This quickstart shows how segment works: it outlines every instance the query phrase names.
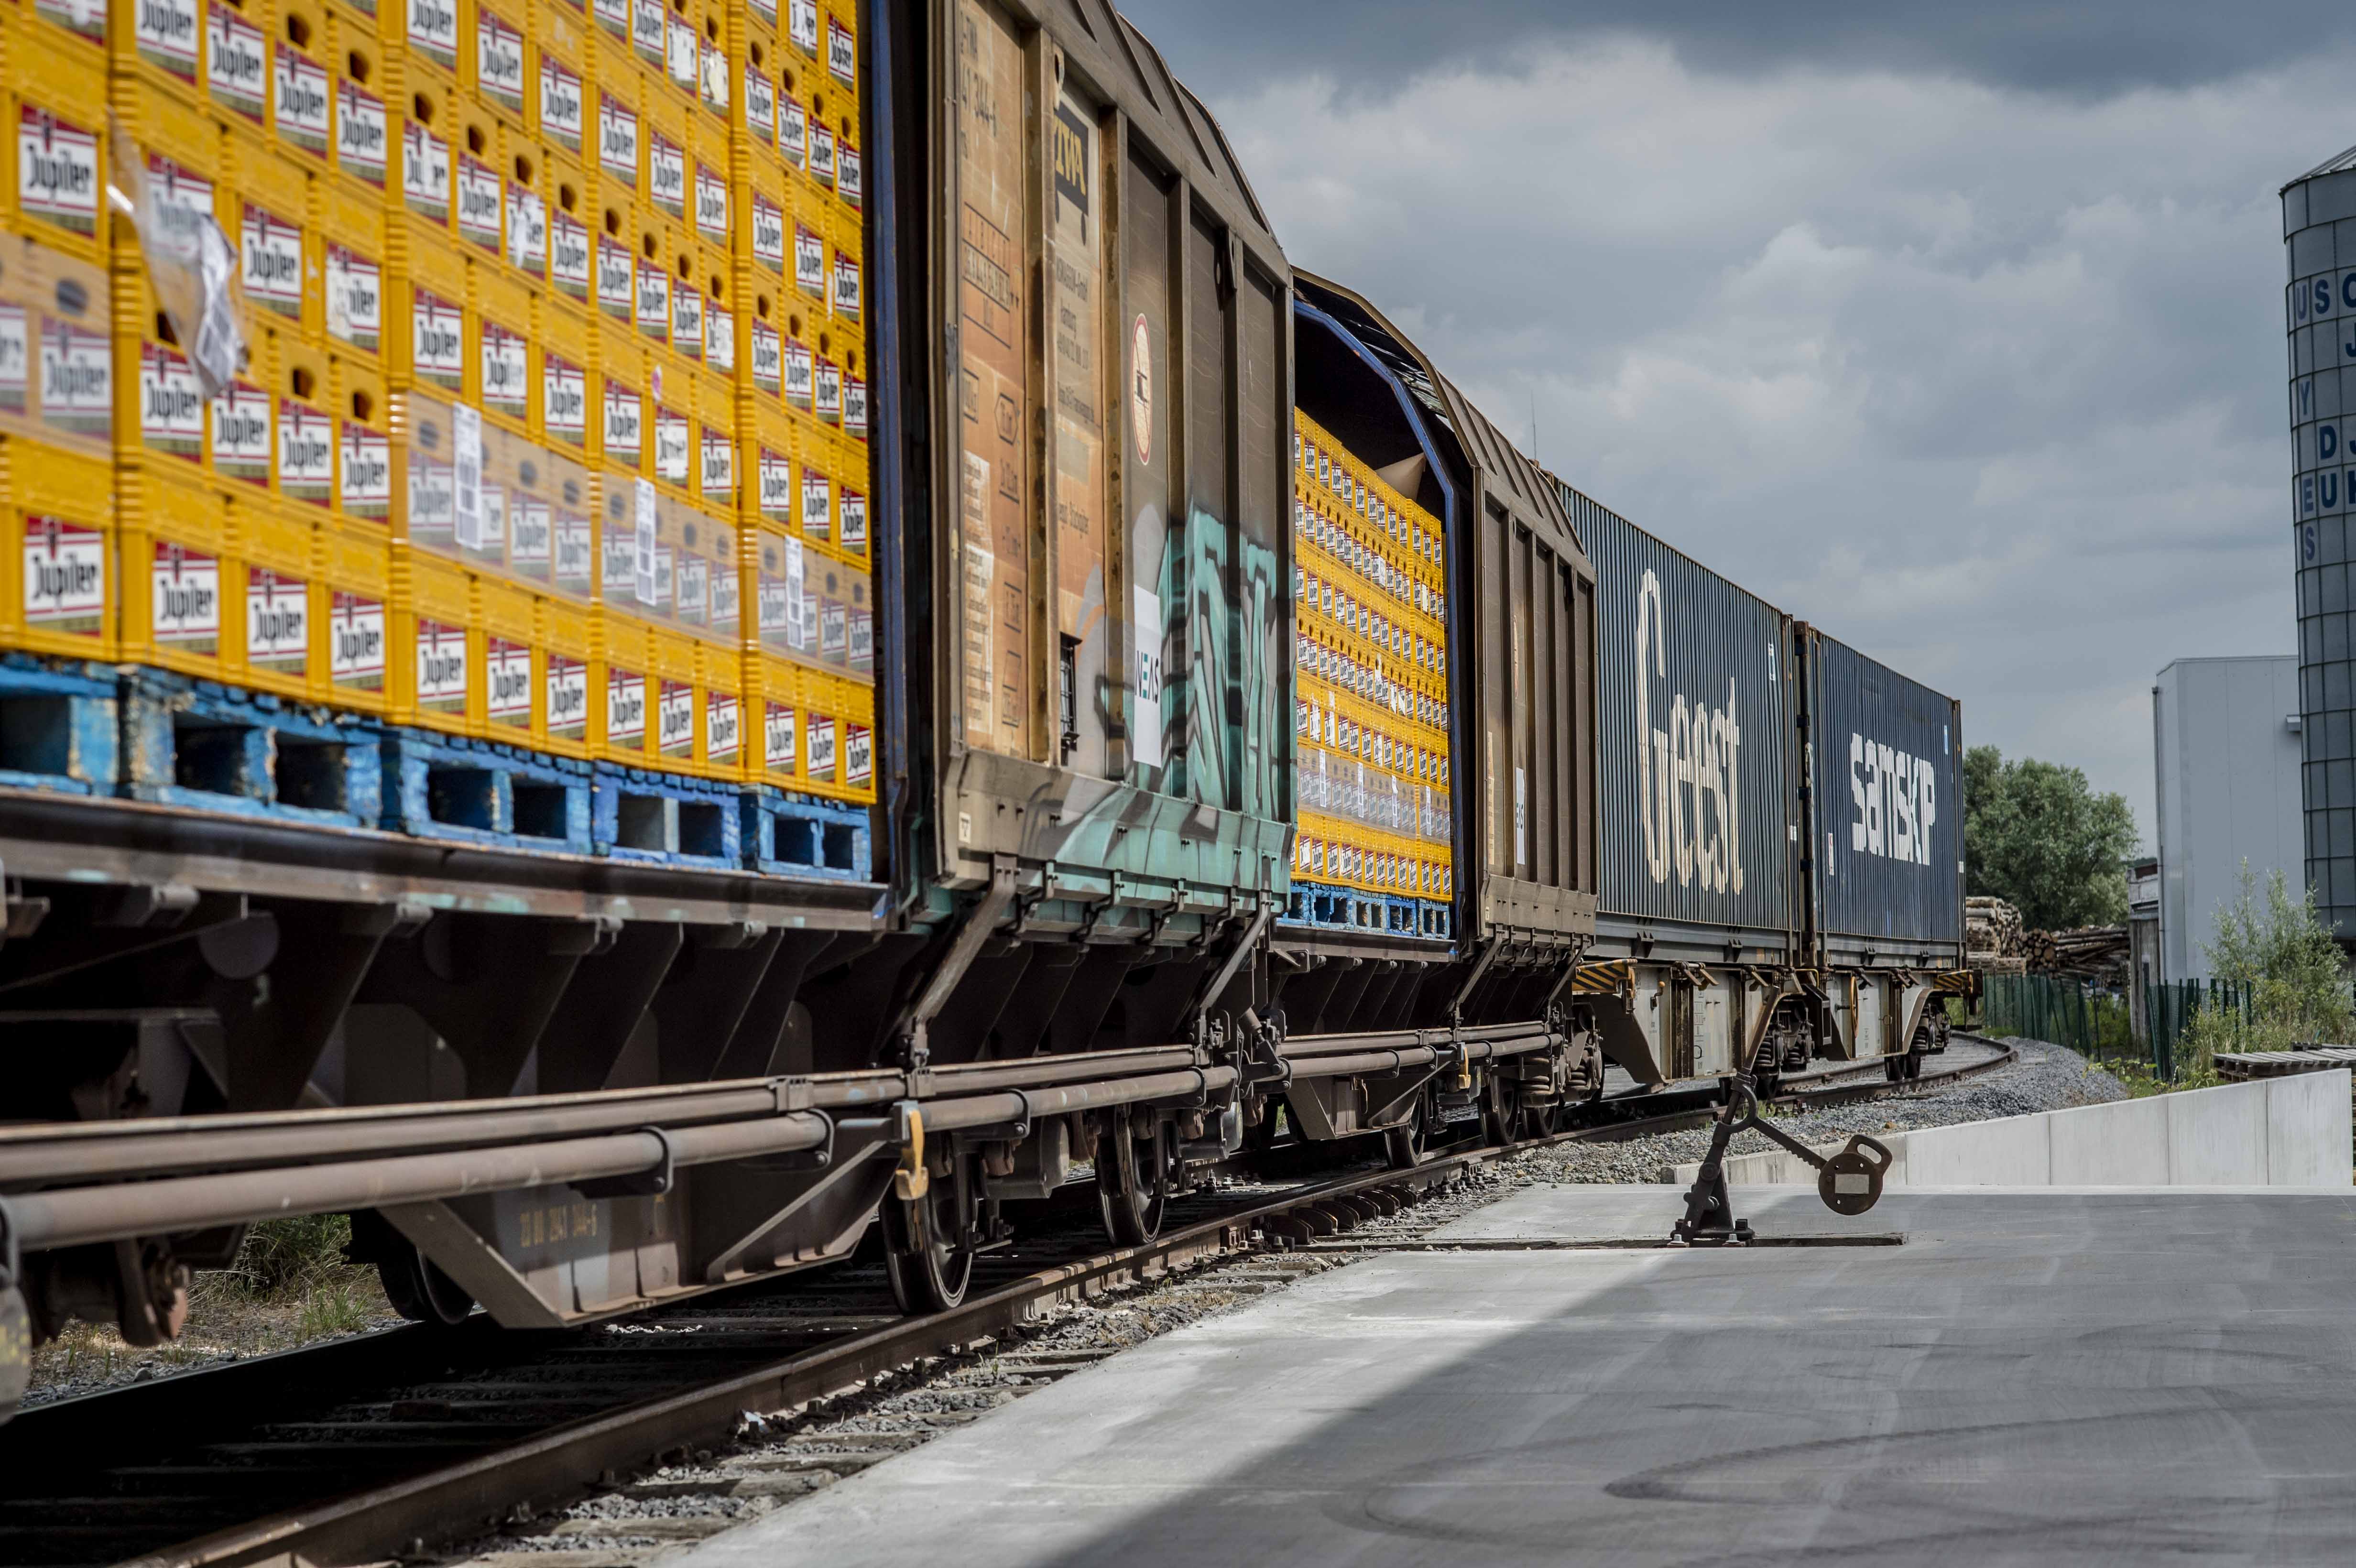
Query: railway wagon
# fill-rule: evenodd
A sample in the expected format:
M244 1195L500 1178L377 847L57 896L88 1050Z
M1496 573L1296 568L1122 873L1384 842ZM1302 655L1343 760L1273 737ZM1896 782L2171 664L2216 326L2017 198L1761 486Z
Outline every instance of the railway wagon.
M744 644L688 646L636 613L677 600L691 549L723 581L734 536L617 465L625 418L575 498L596 628L521 655L548 674L552 711L493 746L308 702L17 652L0 687L0 851L7 904L0 1008L19 1055L0 1139L5 1365L71 1317L114 1320L139 1345L177 1332L190 1269L227 1264L256 1216L341 1209L404 1314L449 1323L480 1307L509 1327L561 1327L849 1255L878 1225L894 1288L911 1308L948 1304L1023 1211L1087 1175L1117 1240L1152 1234L1168 1198L1253 1142L1385 1134L1403 1161L1438 1127L1554 1104L1601 1071L1552 1004L1592 923L1594 580L1538 471L1368 308L1320 333L1347 373L1297 378L1294 275L1215 123L1109 6L882 0L830 19L835 197L863 174L837 357L864 348L868 458L810 436L793 462L832 464L846 510L806 473L801 514L865 536L866 572L772 529L769 431L781 316L755 251L735 276ZM1474 767L1437 769L1419 810L1416 892L1372 924L1295 912L1294 421L1322 418L1410 491L1430 523L1424 729ZM782 706L828 684L771 668L771 599L802 633L873 606L873 731ZM731 772L742 692L766 752L877 784L868 818L779 792L756 763ZM731 13L749 91L700 106L783 138L775 37ZM452 411L441 392L431 421L393 399L412 508ZM627 768L552 720L562 675L610 748L633 723ZM760 243L767 151L737 145L730 165ZM580 344L605 382L633 361L597 326ZM395 592L435 581L412 517ZM455 590L453 618L495 597L482 583Z
M1295 400L1304 422L1300 714L1304 778L1323 755L1387 743L1386 736L1333 735L1333 680L1317 677L1336 586L1309 580L1338 570L1344 601L1352 596L1351 550L1381 555L1395 529L1402 571L1389 597L1375 585L1374 661L1390 670L1408 733L1422 702L1438 702L1437 755L1409 759L1400 786L1413 793L1417 824L1447 851L1438 863L1447 898L1439 920L1419 925L1429 891L1369 884L1355 891L1333 867L1304 859L1294 865L1295 917L1277 925L1270 950L1271 983L1284 1029L1311 1038L1379 1029L1440 1044L1440 1061L1401 1079L1299 1083L1286 1096L1290 1123L1313 1138L1388 1125L1398 1153L1440 1126L1480 1123L1496 1136L1601 1088L1601 1061L1591 1036L1569 1029L1558 1002L1578 955L1592 938L1597 888L1596 700L1597 578L1550 483L1373 304L1339 283L1295 272ZM1312 800L1303 796L1304 855L1323 853ZM1317 476L1338 460L1360 477ZM1487 1040L1469 1058L1460 1043L1471 1032ZM1428 652L1439 681L1420 679Z
M1803 827L1807 882L1805 950L1826 991L1822 1053L1850 1060L1884 1056L1893 1078L1918 1074L1922 1054L1945 1049L1948 1020L1934 998L1965 988L1963 919L1963 748L1960 705L1804 624L1794 628L1809 778Z
M1603 887L1596 938L1575 979L1577 1023L1598 1033L1606 1056L1642 1084L1751 1070L1768 1078L1817 1058L1884 1059L1893 1077L1920 1072L1921 1056L1945 1047L1944 1013L1933 1001L1961 976L1960 790L1957 706L1807 626L1565 485L1563 500L1597 564L1606 610L1601 659Z
M1748 1049L1883 1054L1939 965L1935 888L1877 925L1890 885L1820 893L1812 847L1832 807L1803 762L1816 713L1884 720L1869 770L1887 813L1902 757L1931 759L1917 699L1845 664L1815 702L1784 689L1784 909L1614 901L1609 805L1628 795L1614 717L1628 612L1581 509L1364 297L1292 271L1216 123L1103 0L880 0L828 15L830 207L836 229L835 356L868 370L831 407L866 416L863 449L824 432L772 463L778 362L806 350L798 303L765 282L763 189L790 123L804 198L821 145L755 8L731 13L707 112L728 119L748 251L708 294L734 300L737 454L704 430L705 496L740 478L742 647L639 625L693 555L720 581L731 546L664 488L688 430L656 395L659 457L635 476L616 466L639 404L601 326L587 340L613 424L572 536L596 617L474 629L550 682L530 730L475 747L339 709L16 650L0 674L0 1013L21 1053L0 1133L0 1348L91 1317L148 1344L176 1332L189 1268L226 1264L252 1218L297 1210L352 1211L356 1247L411 1317L561 1327L846 1256L873 1232L905 1306L946 1306L1033 1206L1086 1179L1117 1241L1151 1235L1170 1198L1252 1147L1379 1136L1407 1163L1435 1136L1548 1128L1603 1086L1607 1051L1643 1085L1723 1072ZM774 667L772 644L849 650L872 609L873 728L819 717L834 677ZM869 815L778 792L776 761L825 756L828 784L873 774ZM561 674L608 744L657 708L626 769L553 719ZM1657 777L1678 813L1696 801L1695 690ZM433 421L400 397L392 419L415 495ZM772 473L801 475L800 548L776 534ZM1838 646L1777 619L1794 666L1835 670ZM1648 981L1686 1030L1635 1019L1637 959ZM1706 752L1747 778L1774 749L1719 740ZM768 756L732 773L740 720ZM550 386L574 389L581 368L551 355ZM412 549L395 592L434 580Z

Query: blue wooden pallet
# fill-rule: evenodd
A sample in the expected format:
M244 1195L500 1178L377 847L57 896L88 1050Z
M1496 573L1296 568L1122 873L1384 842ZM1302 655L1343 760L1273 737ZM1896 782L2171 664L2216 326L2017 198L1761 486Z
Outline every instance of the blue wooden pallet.
M611 858L691 868L738 869L743 868L740 785L602 763L594 766L591 834L593 852Z
M495 742L394 726L377 731L386 783L381 826L413 836L512 848L577 854L591 853L591 764Z
M117 682L111 667L75 661L44 660L22 654L0 655L0 786L32 788L78 795L113 795L119 781L120 740Z
M1346 887L1294 880L1287 918L1290 923L1324 929L1386 933L1390 927L1390 903L1397 901Z
M121 750L118 794L135 800L316 825L374 827L380 812L381 776L373 731L275 697L162 670L129 667L122 671L117 689Z
M791 795L759 786L745 789L740 795L741 837L746 866L765 874L857 881L872 880L872 834L868 807L806 795Z

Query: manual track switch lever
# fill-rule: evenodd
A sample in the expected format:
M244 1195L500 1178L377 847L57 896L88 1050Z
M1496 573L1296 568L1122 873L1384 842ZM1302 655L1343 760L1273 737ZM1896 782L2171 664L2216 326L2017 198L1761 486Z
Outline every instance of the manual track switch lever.
M1827 1208L1847 1216L1870 1211L1879 1198L1893 1156L1886 1146L1867 1135L1853 1135L1846 1147L1829 1157L1821 1155L1760 1116L1754 1078L1748 1072L1737 1072L1694 1184L1686 1196L1686 1214L1673 1225L1671 1245L1746 1245L1754 1239L1750 1224L1733 1214L1723 1166L1733 1136L1745 1130L1757 1131L1818 1170L1818 1194Z

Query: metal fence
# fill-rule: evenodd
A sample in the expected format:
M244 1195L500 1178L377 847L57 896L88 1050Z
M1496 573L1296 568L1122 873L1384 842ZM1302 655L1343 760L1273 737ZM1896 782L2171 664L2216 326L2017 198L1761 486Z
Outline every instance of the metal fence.
M2222 1008L2236 1010L2245 1021L2250 1017L2250 998L2241 988L2220 981L2157 983L2145 987L2148 1038L2136 1039L2126 997L2077 980L2040 975L1989 975L1983 977L1984 1028L1993 1035L2016 1035L2065 1046L2094 1061L2137 1063L2163 1080L2173 1081L2187 1064L2179 1045L2192 1018L2205 1010Z
M2135 1038L2126 998L2091 988L2077 981L2036 975L1990 975L1983 976L1984 1028L1995 1036L2016 1035L2069 1047L2091 1060L2135 1061L2149 1066L2152 1059Z
M2156 1061L2165 1066L2161 1075L2172 1079L2179 1070L2193 1066L2179 1045L2193 1018L2205 1010L2226 1009L2237 1014L2244 1025L2252 1019L2252 997L2246 989L2225 982L2191 980L2170 983L2156 983L2146 987L2147 1017Z

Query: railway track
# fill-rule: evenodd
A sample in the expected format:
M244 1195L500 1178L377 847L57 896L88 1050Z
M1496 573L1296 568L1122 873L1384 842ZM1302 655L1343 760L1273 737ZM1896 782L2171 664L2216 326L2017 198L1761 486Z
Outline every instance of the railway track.
M1713 1089L1613 1099L1594 1108L1600 1124L1498 1147L1444 1151L1412 1169L1364 1168L1304 1179L1247 1182L1173 1201L1164 1234L1147 1245L1105 1249L1091 1209L1072 1209L1016 1245L983 1257L969 1301L952 1311L911 1317L897 1315L881 1266L864 1260L588 1328L548 1333L503 1332L480 1317L455 1331L407 1328L93 1394L25 1412L0 1437L0 1561L24 1565L136 1563L143 1568L229 1568L241 1563L359 1563L493 1528L519 1509L568 1499L608 1474L636 1471L658 1456L727 1439L744 1411L784 1409L960 1346L1014 1331L1069 1301L1250 1251L1312 1244L1456 1184L1484 1164L1533 1148L1572 1140L1614 1141L1708 1124ZM1779 1095L1780 1104L1817 1106L1921 1091L2005 1065L2010 1050L1898 1085L1879 1080L1819 1084Z

